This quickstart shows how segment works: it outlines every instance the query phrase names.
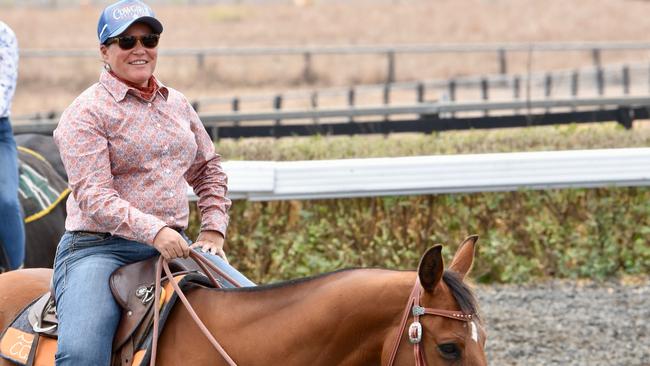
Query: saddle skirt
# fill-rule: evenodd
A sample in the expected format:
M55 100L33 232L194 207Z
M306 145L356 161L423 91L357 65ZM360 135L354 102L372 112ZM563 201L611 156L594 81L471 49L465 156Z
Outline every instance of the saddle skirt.
M153 325L153 307L156 257L143 261L127 265L117 270L111 277L111 289L116 300L122 308L122 317L113 341L113 366L132 366L149 364ZM19 365L30 366L53 366L57 345L57 321L54 297L49 292L36 299L22 310L19 314L0 335L0 356ZM185 292L197 287L214 287L207 277L193 261L185 259L176 259L170 263L173 275L181 290ZM169 315L178 298L168 279L164 279L159 305L160 311L159 329L162 331ZM212 273L223 287L233 287L233 285L217 274Z

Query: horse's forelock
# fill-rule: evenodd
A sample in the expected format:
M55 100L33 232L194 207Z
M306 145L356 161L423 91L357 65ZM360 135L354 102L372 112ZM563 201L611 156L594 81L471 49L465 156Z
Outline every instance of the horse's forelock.
M478 303L471 288L465 283L464 283L460 274L453 271L446 270L443 274L443 279L445 283L450 290L454 298L457 302L462 312L474 315L474 318L481 322L482 322L479 315Z

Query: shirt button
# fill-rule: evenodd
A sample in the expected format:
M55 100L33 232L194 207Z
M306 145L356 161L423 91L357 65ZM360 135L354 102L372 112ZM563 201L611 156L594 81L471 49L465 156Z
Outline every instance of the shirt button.
M152 103L150 102L148 103L147 104L148 107L152 107Z
M157 122L156 127L160 128L162 126L158 123Z

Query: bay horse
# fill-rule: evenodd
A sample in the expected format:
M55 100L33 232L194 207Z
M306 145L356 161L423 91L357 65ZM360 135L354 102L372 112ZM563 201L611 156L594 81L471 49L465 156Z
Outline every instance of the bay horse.
M487 365L484 351L486 335L479 317L476 299L463 280L472 265L477 236L470 236L461 243L448 270L444 269L440 245L436 245L425 252L416 271L397 271L382 269L349 269L309 278L251 288L227 289L195 288L187 292L187 298L210 332L238 365L321 365L325 366L338 365ZM185 309L177 304L170 315L158 341L157 365L225 365L226 361L202 334ZM25 305L48 289L51 269L27 269L0 274L0 325L3 329ZM0 359L0 365L10 365Z

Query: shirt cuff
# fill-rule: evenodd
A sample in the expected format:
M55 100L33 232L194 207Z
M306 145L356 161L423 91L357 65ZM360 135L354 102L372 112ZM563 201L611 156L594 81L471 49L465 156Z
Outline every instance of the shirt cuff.
M202 219L200 231L216 231L222 234L225 239L228 225L228 216L218 215L214 215L213 217L209 217L209 215L205 215Z
M157 235L163 228L167 226L167 224L161 221L154 224L156 225L151 226L151 229L146 232L144 237L139 240L149 245L153 246L154 240Z

